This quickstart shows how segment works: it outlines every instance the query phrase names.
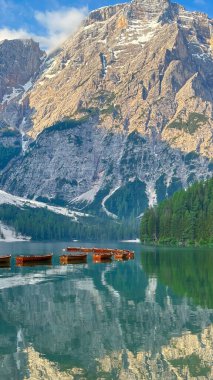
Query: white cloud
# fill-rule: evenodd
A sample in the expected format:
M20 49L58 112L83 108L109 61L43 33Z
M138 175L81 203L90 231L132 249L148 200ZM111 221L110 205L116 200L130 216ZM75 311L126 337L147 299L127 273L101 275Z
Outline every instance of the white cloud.
M81 23L88 13L88 9L85 7L81 8L64 8L58 11L35 12L35 20L45 29L45 33L42 35L38 35L31 33L25 29L14 29L4 28L0 29L0 40L7 39L19 39L32 38L40 43L40 46L50 52L57 48L59 46L71 35L75 32Z
M30 38L30 36L28 32L26 30L22 29L15 29L3 28L1 29L0 30L0 40L9 39L7 40L17 39L21 39Z
M71 35L76 31L80 24L86 16L89 10L85 7L79 9L75 8L71 8L67 9L65 8L59 11L47 11L43 13L41 12L36 12L35 15L36 20L46 29L47 35L42 37L41 43L48 43L48 49L51 50L55 49L57 47Z

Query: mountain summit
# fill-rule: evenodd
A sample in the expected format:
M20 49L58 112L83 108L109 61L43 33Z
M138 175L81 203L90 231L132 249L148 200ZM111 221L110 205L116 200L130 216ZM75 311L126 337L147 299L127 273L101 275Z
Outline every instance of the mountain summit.
M12 89L14 96L4 97L0 107L1 124L5 127L2 142L5 150L12 147L2 168L1 186L5 190L23 196L58 203L72 204L77 208L103 211L110 216L128 215L135 206L134 215L140 215L146 207L172 194L177 188L186 187L194 181L211 176L213 151L212 139L213 131L213 38L212 29L213 21L204 14L186 11L183 7L165 0L139 0L129 3L106 7L91 12L79 29L55 54L45 59L42 52L34 51L39 61L31 77L31 84L21 97L17 94L18 84ZM10 137L5 137L5 130L10 130Z
M148 0L133 0L130 5L131 8L133 9L137 9L141 8L142 11L146 13L146 16L154 17L158 17L160 13L161 14L164 13L166 9L167 10L170 9L171 5L171 4L170 0L152 0L154 1Z

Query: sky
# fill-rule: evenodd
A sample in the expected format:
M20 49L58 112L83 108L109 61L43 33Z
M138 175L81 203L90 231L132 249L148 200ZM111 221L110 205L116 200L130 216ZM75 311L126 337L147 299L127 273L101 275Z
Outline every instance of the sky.
M125 2L125 0L27 0L0 0L0 40L6 39L25 38L33 38L40 43L42 48L50 52L54 50L76 30L82 21L87 15L89 11L107 5L112 5L121 2ZM176 1L172 1L184 5L189 10L194 10L204 12L213 18L213 0L180 0Z

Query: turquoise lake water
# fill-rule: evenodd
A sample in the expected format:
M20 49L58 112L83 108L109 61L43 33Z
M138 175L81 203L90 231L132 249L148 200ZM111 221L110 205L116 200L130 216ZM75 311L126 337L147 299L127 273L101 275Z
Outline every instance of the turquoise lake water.
M185 249L153 248L131 243L101 243L94 246L102 246L131 249L135 251L135 259L130 261L94 264L90 255L87 264L59 266L59 257L62 249L71 243L20 243L0 243L0 254L10 253L14 256L20 254L54 252L53 266L26 267L17 268L13 257L11 268L0 268L0 380L19 380L23 379L40 380L65 380L69 379L82 380L98 380L179 379L213 379L213 249ZM81 246L93 246L93 244L81 244Z

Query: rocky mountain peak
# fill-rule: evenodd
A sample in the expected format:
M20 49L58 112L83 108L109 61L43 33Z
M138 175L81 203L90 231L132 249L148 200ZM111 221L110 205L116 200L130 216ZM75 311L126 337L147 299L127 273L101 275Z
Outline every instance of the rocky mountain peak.
M90 13L88 17L85 21L84 24L84 26L88 26L96 22L103 22L109 19L116 14L119 10L123 8L124 4L116 4L118 5L111 6L107 6L99 8L91 12Z
M131 4L132 8L140 9L140 12L143 12L143 14L146 18L150 19L151 18L160 18L158 17L165 13L165 11L169 10L171 6L170 0L133 0Z
M133 0L132 3L132 4L136 4L141 5L144 9L144 10L148 11L157 12L161 11L169 7L171 3L170 0Z

